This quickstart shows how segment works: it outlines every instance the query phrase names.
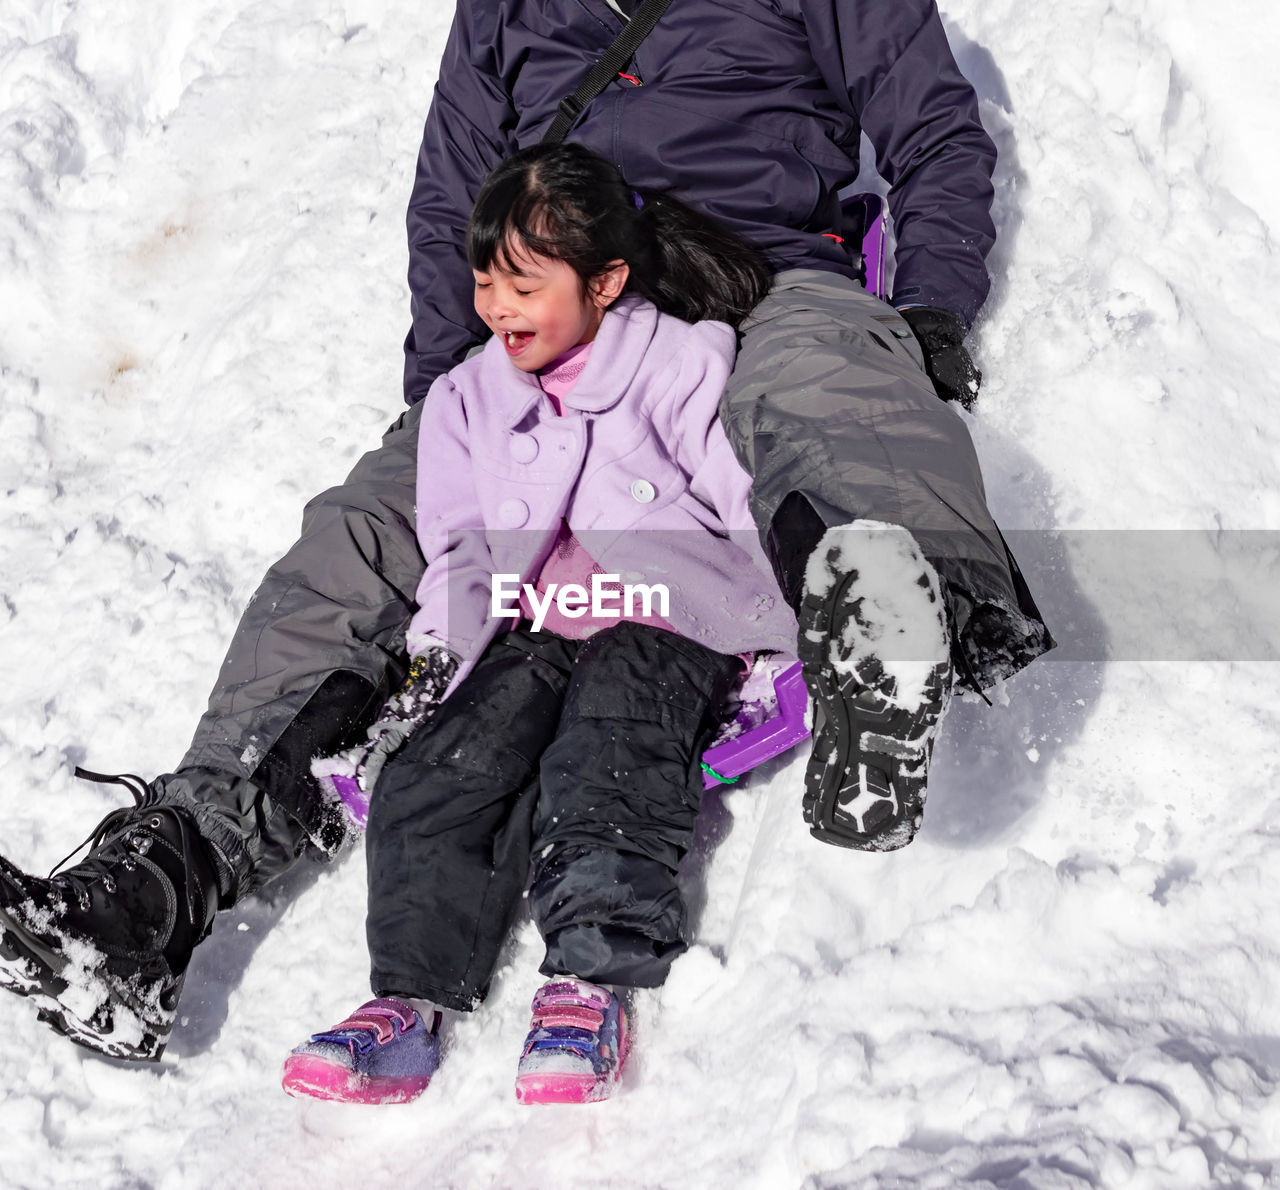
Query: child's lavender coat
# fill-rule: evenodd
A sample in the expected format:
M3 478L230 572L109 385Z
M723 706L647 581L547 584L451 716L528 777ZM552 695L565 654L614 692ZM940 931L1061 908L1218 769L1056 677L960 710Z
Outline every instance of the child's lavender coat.
M461 658L457 684L497 632L514 622L491 615L492 576L499 572L530 582L553 544L563 517L600 567L627 582L663 583L672 597L666 618L682 634L720 652L793 651L797 626L766 561L746 502L751 480L738 463L718 420L718 404L735 356L732 328L717 322L686 323L662 314L649 302L627 296L607 310L586 367L565 401L565 415L557 418L535 377L514 367L496 336L480 353L437 380L426 397L419 437L417 512L419 537L428 566L417 593L419 608L410 627L410 652L442 641Z

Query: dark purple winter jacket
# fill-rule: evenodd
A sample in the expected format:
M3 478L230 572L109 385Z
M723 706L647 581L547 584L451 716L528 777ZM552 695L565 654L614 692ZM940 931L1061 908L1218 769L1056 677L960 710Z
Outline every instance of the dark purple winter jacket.
M825 233L840 233L838 193L857 175L860 129L876 148L878 170L888 182L897 243L894 304L939 306L971 322L989 290L984 259L995 238L990 213L995 148L979 122L976 96L955 65L933 0L675 0L627 68L640 84L619 77L588 107L568 136L611 158L637 188L668 188L727 223L763 250L775 268L808 267L852 274L855 265L846 248ZM512 151L540 141L562 97L572 92L621 27L621 18L602 0L459 0L423 137L408 215L413 322L406 344L405 399L413 404L487 332L472 309L472 277L465 258L464 231L474 196L488 171Z

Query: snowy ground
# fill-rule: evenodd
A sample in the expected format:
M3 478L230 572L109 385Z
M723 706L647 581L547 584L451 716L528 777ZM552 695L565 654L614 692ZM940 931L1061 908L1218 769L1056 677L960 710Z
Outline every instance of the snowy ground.
M1280 802L1276 790L1279 394L1279 12L1270 0L1227 0L1210 11L1190 0L944 0L947 28L1001 150L995 290L975 342L987 382L974 429L997 515L1017 536L1034 586L1065 636L1062 654L1011 681L994 708L960 703L945 727L923 836L898 856L852 856L810 841L799 818L800 770L793 763L710 805L688 883L699 910L697 945L637 1007L642 1035L623 1095L592 1109L519 1109L510 1082L537 976L533 929L520 925L490 1004L454 1030L446 1066L422 1101L383 1112L292 1101L277 1087L281 1058L307 1031L335 1020L365 995L361 857L305 872L224 917L194 963L179 1028L162 1065L138 1069L97 1060L46 1032L17 998L0 1002L0 1184L18 1187L566 1187L1188 1188L1280 1185ZM450 13L447 1L5 0L0 5L0 650L0 846L35 870L54 864L118 798L70 778L71 765L155 774L183 752L238 611L265 566L292 540L304 498L337 480L396 413L407 304L402 218L414 155Z

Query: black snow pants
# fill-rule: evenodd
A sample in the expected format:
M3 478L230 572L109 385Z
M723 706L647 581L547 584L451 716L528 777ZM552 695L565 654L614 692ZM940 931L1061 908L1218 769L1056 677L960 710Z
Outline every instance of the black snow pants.
M823 529L858 517L906 525L942 579L958 670L980 684L1014 673L1053 643L987 508L981 473L963 418L936 397L909 329L897 312L839 275L794 269L777 277L772 291L743 326L739 357L721 406L722 418L740 460L754 478L752 509L783 588L794 594L795 577ZM237 629L206 713L178 770L156 781L162 799L187 807L219 854L223 904L233 903L289 868L311 841L325 848L334 837L308 766L312 756L338 750L362 731L404 672L404 636L423 565L414 526L418 410L415 406L356 467L347 481L308 504L299 542L269 571Z
M658 987L675 957L687 948L684 904L676 882L676 867L691 843L702 792L701 753L742 663L661 629L622 621L581 642L521 627L499 638L431 719L386 766L372 800L366 841L369 893L367 929L374 994L419 997L466 1011L484 998L532 863L529 905L547 948L541 971L625 986Z

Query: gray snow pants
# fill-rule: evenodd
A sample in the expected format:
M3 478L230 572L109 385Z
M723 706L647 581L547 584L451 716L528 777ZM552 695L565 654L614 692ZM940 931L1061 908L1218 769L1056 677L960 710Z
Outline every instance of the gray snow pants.
M1016 671L1053 644L986 506L981 473L964 421L936 395L923 370L919 347L898 313L840 275L793 269L778 276L772 291L743 326L740 354L722 404L722 417L736 453L755 478L752 512L780 572L788 543L784 521L800 506L805 534L862 517L905 525L939 572L948 605L958 669L979 686ZM325 848L335 836L309 772L309 759L354 741L404 673L404 636L423 566L414 526L418 406L408 411L346 480L307 504L300 540L268 573L237 627L209 707L177 772L158 779L164 799L187 807L219 855L223 905L233 903L289 868L311 841Z
M753 477L751 509L785 592L795 595L795 578L822 530L861 518L906 526L937 571L946 600L957 671L978 689L1016 672L1053 645L1016 564L988 510L980 467L967 427L955 408L939 400L924 370L919 346L899 313L843 276L814 270L790 270L779 274L770 293L743 323L740 352L721 405L722 420L738 458Z

